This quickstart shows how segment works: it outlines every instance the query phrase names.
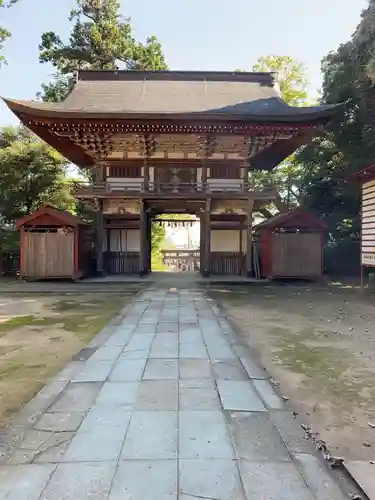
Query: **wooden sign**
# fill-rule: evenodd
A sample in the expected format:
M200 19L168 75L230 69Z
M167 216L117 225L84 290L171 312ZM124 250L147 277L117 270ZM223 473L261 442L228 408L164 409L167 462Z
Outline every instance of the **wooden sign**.
M361 242L361 261L362 265L375 267L375 180L363 183L362 188L362 219Z

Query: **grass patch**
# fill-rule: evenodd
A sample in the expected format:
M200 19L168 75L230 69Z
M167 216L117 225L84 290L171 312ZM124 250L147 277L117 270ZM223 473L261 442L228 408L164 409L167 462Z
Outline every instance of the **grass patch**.
M10 319L0 324L0 332L6 332L26 326L42 326L54 324L57 322L54 318L46 317L39 317L35 315L26 315L24 316L17 316Z

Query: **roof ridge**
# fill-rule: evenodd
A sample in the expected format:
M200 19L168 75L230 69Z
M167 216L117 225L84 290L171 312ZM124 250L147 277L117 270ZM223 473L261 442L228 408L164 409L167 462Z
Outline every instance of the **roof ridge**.
M84 81L138 81L142 80L165 81L208 81L237 82L259 83L268 86L274 86L275 80L275 73L271 72L253 72L219 71L190 71L156 70L152 71L134 70L130 71L126 70L81 70L76 73L74 77L75 82Z

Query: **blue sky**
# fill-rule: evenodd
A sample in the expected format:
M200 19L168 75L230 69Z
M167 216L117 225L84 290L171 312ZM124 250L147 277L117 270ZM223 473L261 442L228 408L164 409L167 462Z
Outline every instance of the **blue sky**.
M149 35L156 35L162 43L167 62L171 69L198 70L232 70L239 68L251 70L253 64L259 56L271 54L290 55L307 65L311 81L311 93L315 94L320 85L320 62L323 56L348 39L358 23L361 11L367 4L366 0L230 0L187 0L179 2L174 0L138 0L131 2L122 2L124 15L131 16L135 35L139 40L143 40ZM0 95L20 99L34 99L41 83L50 80L54 68L38 63L38 45L43 31L55 31L66 39L69 33L68 14L76 0L21 0L13 8L1 11L1 23L14 33L12 40L6 44L5 55L9 64L0 69ZM0 102L0 125L17 122L12 114Z

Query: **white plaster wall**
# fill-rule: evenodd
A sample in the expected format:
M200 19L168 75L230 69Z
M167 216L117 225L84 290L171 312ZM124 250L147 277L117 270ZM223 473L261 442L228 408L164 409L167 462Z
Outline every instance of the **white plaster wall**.
M217 230L211 230L211 252L240 252L240 230Z
M130 251L140 251L140 230L138 229L128 229L127 232L127 250Z
M140 229L111 229L110 232L110 251L140 251ZM107 238L104 238L103 244L105 252L107 249Z

